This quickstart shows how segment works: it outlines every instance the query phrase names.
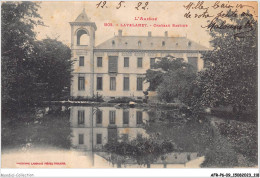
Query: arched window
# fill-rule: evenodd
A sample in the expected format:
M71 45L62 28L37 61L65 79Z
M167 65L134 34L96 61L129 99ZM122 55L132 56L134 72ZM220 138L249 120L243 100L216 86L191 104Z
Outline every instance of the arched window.
M138 46L141 46L141 41L138 41Z
M89 41L89 37L88 33L84 30L79 30L77 33L77 45L88 45Z

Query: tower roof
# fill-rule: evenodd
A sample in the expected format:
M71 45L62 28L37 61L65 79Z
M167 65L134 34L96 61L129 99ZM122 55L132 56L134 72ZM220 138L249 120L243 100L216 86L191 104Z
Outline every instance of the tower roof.
M87 15L85 11L85 7L80 15L79 13L79 15L76 19L75 22L90 22L89 17L88 19Z
M91 22L87 15L85 11L85 7L83 10L76 19L75 21L71 22L69 22L71 26L79 26L77 25L83 26L87 26L85 25L90 26L91 26L95 29L93 30L97 30L97 28L95 22Z

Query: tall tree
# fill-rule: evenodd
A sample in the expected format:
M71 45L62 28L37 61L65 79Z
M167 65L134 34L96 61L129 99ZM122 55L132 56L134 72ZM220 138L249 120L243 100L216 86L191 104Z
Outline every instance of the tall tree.
M33 30L36 25L40 25L44 24L40 21L41 17L38 13L39 4L34 2L3 2L1 6L2 13L1 14L1 31L2 35L1 42L1 46L2 54L1 58L2 74L2 108L5 112L9 108L21 108L25 104L29 103L35 97L31 94L34 87L33 83L35 76L30 69L31 68L30 64L33 59L30 55L33 51L33 45L35 38L35 33Z
M43 40L36 43L36 51L35 58L37 58L37 62L34 65L34 69L37 76L37 86L38 90L42 95L41 99L45 100L49 100L61 99L65 94L68 99L70 93L69 92L71 79L72 65L73 61L71 59L71 51L69 47L65 45L61 42L54 39L47 38Z
M258 39L257 34L257 22L254 18L253 15L248 12L242 14L237 17L228 18L228 20L221 19L217 19L216 22L220 27L220 24L224 24L231 26L242 26L242 29L224 28L211 28L210 34L212 38L211 43L213 50L204 55L204 60L209 61L212 65L199 74L196 83L198 91L198 97L194 99L194 105L207 106L213 107L220 105L232 105L239 109L244 108L256 109L257 105L257 43Z
M156 90L158 94L159 99L168 102L172 102L176 99L180 100L180 101L185 103L188 104L188 98L191 98L191 92L192 82L195 80L196 76L196 70L193 66L188 63L184 62L184 60L182 59L176 59L172 56L166 56L157 61L154 65L152 69L147 70L146 75L146 82L150 82L150 86L147 90Z

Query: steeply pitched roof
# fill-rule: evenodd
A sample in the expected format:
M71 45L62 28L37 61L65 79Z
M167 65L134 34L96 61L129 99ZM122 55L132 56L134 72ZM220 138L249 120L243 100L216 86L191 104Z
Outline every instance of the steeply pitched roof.
M89 18L88 18L86 13L84 8L81 14L78 14L80 15L76 18L75 22L90 22Z
M98 45L95 49L112 50L110 49L121 50L188 50L205 51L209 49L205 47L184 37L173 37L153 36L114 36L114 37Z

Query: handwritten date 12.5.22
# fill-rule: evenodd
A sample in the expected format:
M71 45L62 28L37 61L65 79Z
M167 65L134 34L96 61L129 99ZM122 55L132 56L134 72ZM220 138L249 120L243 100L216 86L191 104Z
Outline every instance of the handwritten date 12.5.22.
M137 3L134 8L137 10L146 10L148 9L147 5L148 7L149 2L137 2ZM100 8L107 8L111 7L110 5L109 7L107 1L101 1L95 5L97 6L95 7ZM116 9L120 9L122 7L126 7L128 2L122 1L121 1L116 5Z

